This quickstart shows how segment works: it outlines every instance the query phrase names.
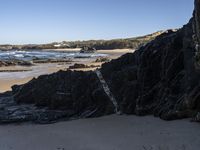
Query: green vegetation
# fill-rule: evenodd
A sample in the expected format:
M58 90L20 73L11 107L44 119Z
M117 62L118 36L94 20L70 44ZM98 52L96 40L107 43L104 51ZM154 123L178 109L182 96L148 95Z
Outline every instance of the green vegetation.
M163 33L165 31L161 31L155 33L139 37L123 39L105 40L98 40L80 41L75 41L67 42L69 41L64 41L60 43L56 42L47 44L35 45L32 44L28 45L0 45L0 49L2 50L21 49L48 49L67 48L77 48L88 47L95 48L96 50L115 49L135 49L144 44L154 39L159 35Z

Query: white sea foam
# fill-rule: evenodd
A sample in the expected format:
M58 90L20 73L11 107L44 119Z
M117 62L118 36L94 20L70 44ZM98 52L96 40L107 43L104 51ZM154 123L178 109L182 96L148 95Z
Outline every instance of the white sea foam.
M36 58L41 59L50 58L54 59L53 58L61 59L64 58L78 58L76 57L86 58L95 57L106 56L106 54L87 53L71 52L61 52L45 51L8 51L0 51L0 60L9 59L11 58L16 59L21 59L23 60L25 58L29 60L35 59Z

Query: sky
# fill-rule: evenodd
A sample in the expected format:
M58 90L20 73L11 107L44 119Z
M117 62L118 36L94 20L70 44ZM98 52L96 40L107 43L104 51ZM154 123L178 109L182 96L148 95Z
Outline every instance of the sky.
M0 44L32 44L47 43L57 41L70 41L79 40L102 39L109 39L133 37L148 34L159 30L163 30L173 28L179 28L188 22L192 15L194 0L0 0Z

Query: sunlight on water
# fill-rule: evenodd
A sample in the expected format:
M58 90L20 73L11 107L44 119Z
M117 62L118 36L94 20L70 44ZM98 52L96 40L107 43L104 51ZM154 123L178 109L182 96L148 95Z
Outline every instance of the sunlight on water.
M36 59L57 59L72 58L70 59L77 58L86 58L99 57L108 56L105 54L87 53L73 52L63 52L47 51L43 51L35 50L33 51L0 51L0 60L7 60L11 59L24 60L30 61Z

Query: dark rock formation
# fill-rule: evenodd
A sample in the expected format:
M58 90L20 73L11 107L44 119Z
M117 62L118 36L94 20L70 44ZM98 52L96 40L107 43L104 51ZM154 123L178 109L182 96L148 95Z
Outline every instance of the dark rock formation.
M91 65L79 64L75 63L74 65L70 66L69 65L69 69L78 69L91 68L96 68L101 66L99 65Z
M185 60L185 57L193 50L189 43L193 41L190 40L186 48L184 45L185 41L184 37L187 31L187 26L177 32L173 32L169 31L168 33L164 34L134 53L135 54L128 54L124 56L119 59L103 65L102 68L102 72L107 81L110 85L111 89L118 101L123 112L130 114L136 114L141 115L154 114L164 119L175 119L190 116L193 114L193 110L190 114L191 109L186 108L189 107L186 103L185 99L187 99L187 93L190 87L193 81L187 81L192 70L187 70L185 65L189 65L190 61L189 59ZM188 35L192 37L192 32Z
M194 13L195 17L195 26L197 39L200 44L200 7L199 3L200 5L200 0L195 0L195 9Z
M28 104L17 104L14 100L11 93L10 92L6 92L8 93L0 94L0 123L2 124L23 122L27 121L31 121L37 123L43 124L48 123L52 123L60 119L66 118L70 119L71 115L72 115L70 111L66 110L67 111L51 110L46 107L36 107L33 103L32 105Z
M197 63L196 63L198 68L200 68L200 43L199 45L200 41L200 7L199 2L200 4L199 0L196 0L195 3L195 9L194 14L193 14L195 18L194 21L193 30L195 31L194 34L195 32L193 39L195 42L196 53L196 57Z
M120 111L127 114L145 115L152 114L166 120L178 119L188 117L192 117L196 121L200 121L200 82L199 68L196 67L199 47L199 36L200 38L199 27L200 22L199 13L200 0L195 0L195 9L193 18L181 29L177 31L170 30L157 37L156 39L142 47L134 53L127 54L116 60L110 62L103 65L100 71L105 79L113 95L117 101ZM83 72L61 71L51 75L42 76L37 79L34 79L28 83L21 86L13 86L13 99L20 105L24 103L29 104L34 104L38 107L46 107L50 110L57 110L67 112L67 118L95 117L114 113L114 107L109 98L102 86L95 72Z
M96 117L104 115L113 113L114 111L112 104L109 100L102 87L94 72L79 72L65 71L61 71L50 75L41 76L37 79L34 79L28 83L21 86L13 86L13 96L15 100L18 104L26 103L27 104L34 104L39 107L47 107L51 110L61 110L65 112L69 112L68 116L75 118L92 117Z
M199 41L195 41L193 37L196 36L198 40L199 35L198 28L199 20L197 19L199 11L200 1L196 0L195 2L196 8L194 15L190 22L177 32L169 31L156 38L155 40L142 47L133 54L128 54L120 58L102 66L102 72L110 86L112 91L117 99L122 111L129 114L145 115L149 114L153 114L167 120L189 117L194 117L200 109L200 83L199 85L200 78L198 69L195 68L195 62L196 44L199 45Z
M107 57L101 57L97 58L95 62L109 62L111 60Z
M32 66L33 64L32 63L28 61L18 60L13 59L11 60L0 60L0 67L9 66L17 66L15 65L24 66Z
M91 47L84 46L86 47L82 47L80 51L80 53L93 53L97 50L95 48Z

